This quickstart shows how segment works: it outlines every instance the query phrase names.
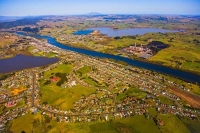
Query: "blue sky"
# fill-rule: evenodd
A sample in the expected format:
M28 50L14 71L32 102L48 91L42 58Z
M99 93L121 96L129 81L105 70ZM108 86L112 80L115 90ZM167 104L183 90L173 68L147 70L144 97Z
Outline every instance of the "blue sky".
M107 14L183 14L200 15L200 0L0 0L0 15L7 16L17 16L40 15L57 15L80 14L84 14L92 12L97 12Z

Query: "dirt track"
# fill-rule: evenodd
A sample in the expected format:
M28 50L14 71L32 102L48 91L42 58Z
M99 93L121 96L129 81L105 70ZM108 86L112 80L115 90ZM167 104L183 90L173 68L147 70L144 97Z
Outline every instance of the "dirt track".
M169 87L169 90L175 94L176 95L183 99L185 101L193 107L198 108L200 109L200 96L194 95L186 92L180 89L173 87Z

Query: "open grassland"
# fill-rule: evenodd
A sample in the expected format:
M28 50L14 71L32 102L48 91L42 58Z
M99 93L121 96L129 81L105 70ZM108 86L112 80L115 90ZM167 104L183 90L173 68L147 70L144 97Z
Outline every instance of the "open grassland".
M149 59L151 61L160 63L166 66L188 70L196 72L200 72L200 42L199 37L198 35L194 35L183 33L170 33L166 34L147 34L141 37L141 39L144 38L149 38L155 40L157 40L170 45L170 47L160 51L155 55Z
M45 86L44 85L41 89L42 97L42 101L45 102L45 101L50 105L58 107L62 109L72 109L73 107L73 103L77 102L81 97L83 95L87 96L88 95L94 92L95 92L96 89L94 88L90 88L79 85L69 88L67 88L65 89L57 86L53 83L50 84Z
M164 123L164 125L162 126L160 126L160 131L164 133L174 132L175 133L190 133L190 131L187 127L177 116L174 116L166 114L164 115L158 115L157 119L159 119L163 121ZM196 123L199 123L200 124L199 122ZM196 128L198 128L197 126Z
M42 101L54 106L56 106L62 109L69 109L73 108L73 103L79 100L83 94L84 95L86 96L94 92L97 89L93 88L86 87L79 85L77 85L73 87L69 88L63 88L57 85L56 82L50 82L49 84L45 85L46 80L49 80L51 76L52 77L53 77L57 74L55 73L69 74L72 70L72 68L73 66L69 64L60 64L60 65L53 69L44 73L44 78L45 79L41 80L41 85Z
M148 44L149 41L159 41L169 45L169 48L164 49L160 51L155 55L150 58L149 61L171 67L190 71L199 73L200 75L200 44L199 35L198 35L187 33L147 33L147 34L139 36L129 37L120 37L119 39L115 39L108 43L109 48L108 49L105 45L105 48L103 52L110 51L114 51L110 53L116 54L120 54L115 50L121 49L128 46L133 45L136 43L138 45L142 44L144 45ZM133 57L135 56L131 56L129 57Z
M62 64L58 65L55 69L54 67L53 69L48 71L44 73L44 79L48 79L52 76L55 76L56 73L64 73L69 74L72 70L73 66L70 64Z
M10 130L14 132L22 132L20 131L31 132L33 128L34 133L39 133L44 132L45 128L47 133L58 133L62 132L69 133L73 132L74 133L117 133L121 132L132 133L161 133L159 132L166 133L174 133L172 132L181 133L189 133L193 132L195 133L199 131L200 123L198 120L192 120L184 118L179 118L176 116L167 114L165 115L159 115L158 114L157 119L163 121L165 125L161 126L158 126L153 120L149 119L147 119L143 116L133 116L128 118L112 120L112 121L105 122L96 121L98 122L76 123L75 123L56 122L52 120L47 123L41 121L46 120L42 117L40 113L34 115L28 114L24 116L18 118L13 121ZM32 123L34 123L34 119L38 119L39 123L35 124ZM26 123L26 127L22 124L20 123Z
M163 96L158 96L158 100L159 99L161 103L170 105L174 105L175 104L174 101L173 101L170 99Z
M99 82L88 76L87 77L87 73L91 72L92 70L92 68L88 66L84 66L82 67L76 71L76 74L79 78L84 79L82 80L89 84L93 86L94 87L106 87L107 85L103 82Z
M152 117L156 117L158 113L156 110L156 108L152 108L154 107L150 108L147 110Z
M35 115L29 114L27 114L14 120L12 123L10 131L11 130L12 132L21 133L22 131L26 131L24 132L28 133L32 132L33 126L33 120L38 118L39 119L40 119L41 121L42 117L39 113Z
M125 119L113 121L111 122L98 122L78 123L62 123L64 122L58 123L54 121L51 121L50 125L52 126L52 129L48 130L49 133L57 133L61 132L70 133L70 132L77 133L111 133L126 132L130 133L135 132L147 133L145 132L154 133L159 133L158 127L156 125L153 120L148 120L143 116L133 116L133 117ZM17 132L21 132L22 130L27 132L31 132L32 127L36 133L38 129L34 128L33 127L33 120L37 118L41 119L42 116L40 114L34 115L28 114L24 116L16 119L17 120L14 120L12 125L11 127L11 131ZM25 122L27 126L24 126L20 123Z
M142 91L139 89L135 87L132 87L128 89L125 93L127 95L133 96L134 97L138 99L142 99L146 97L147 93L146 93L143 91Z
M91 67L87 66L84 66L82 67L76 71L77 75L80 77L85 76L88 72L92 71Z
M200 130L200 124L199 120L193 120L185 118L180 118L180 119L187 127L190 131L192 133L198 133Z
M147 93L146 93L143 91L142 91L139 89L135 87L133 87L129 88L129 89L124 92L126 93L121 93L117 95L116 100L119 101L123 100L124 98L128 96L132 96L138 99L142 99L146 97Z
M5 46L8 45L12 44L18 40L18 37L10 34L5 33L7 34L0 33L0 48Z

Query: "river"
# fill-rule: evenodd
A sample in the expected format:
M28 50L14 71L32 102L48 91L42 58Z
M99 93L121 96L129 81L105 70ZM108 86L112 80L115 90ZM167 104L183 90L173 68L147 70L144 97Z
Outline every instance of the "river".
M174 69L167 67L159 65L141 61L119 56L120 55L114 55L102 53L94 51L84 49L80 48L77 48L69 46L64 45L58 42L57 42L55 38L49 36L35 35L29 35L25 33L19 32L17 32L17 34L27 36L31 36L36 38L40 38L47 39L48 42L53 45L60 48L67 50L73 51L78 53L83 54L90 56L102 58L108 58L116 60L125 62L130 65L137 67L142 68L153 71L157 71L156 72L165 74L173 76L186 81L189 82L196 83L200 84L200 76L192 73L179 70Z

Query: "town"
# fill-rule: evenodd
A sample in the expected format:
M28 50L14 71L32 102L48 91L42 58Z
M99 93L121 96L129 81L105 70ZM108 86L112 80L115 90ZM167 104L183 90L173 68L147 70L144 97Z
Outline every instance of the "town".
M19 36L20 42L26 41L26 43L20 43L20 45L16 45L12 51L27 48L34 55L59 57L59 61L51 65L43 67L32 68L14 72L7 78L3 80L0 80L0 106L1 110L0 123L0 131L4 131L6 124L15 119L30 113L34 114L41 113L43 116L48 117L59 122L67 122L72 123L98 121L107 121L131 117L137 115L144 115L146 119L151 119L161 126L165 124L162 119L157 119L151 112L152 110L160 114L170 114L194 120L199 119L200 113L200 103L193 98L189 103L185 101L184 96L178 96L168 89L173 87L186 93L190 93L190 89L177 84L172 81L164 79L160 74L143 69L138 68L127 65L121 64L105 59L83 55L78 53L61 49L54 46L45 41L30 37ZM66 101L59 97L55 96L57 89L63 96L66 92ZM129 48L137 51L138 47L131 46ZM146 51L151 52L148 48Z

